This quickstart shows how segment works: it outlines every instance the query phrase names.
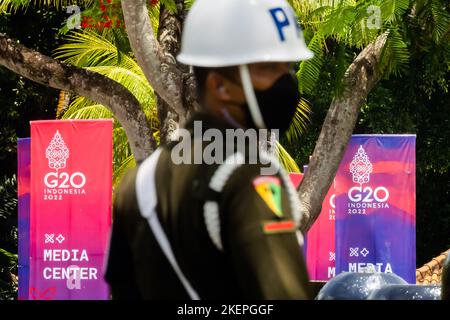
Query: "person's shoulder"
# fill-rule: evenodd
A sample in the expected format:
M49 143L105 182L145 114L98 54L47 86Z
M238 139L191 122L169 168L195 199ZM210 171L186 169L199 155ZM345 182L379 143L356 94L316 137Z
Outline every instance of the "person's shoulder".
M280 186L281 190L285 188L285 182L278 167L275 169L273 168L269 169L268 166L260 163L253 164L249 163L245 163L236 167L229 176L224 186L223 191L225 197L229 197L235 195L252 193L253 194L258 186L270 182Z
M230 184L237 184L248 183L258 178L263 177L271 177L279 179L283 178L282 177L282 169L281 165L278 160L266 153L260 152L257 158L253 158L246 154L240 162L235 167L235 169L229 180Z

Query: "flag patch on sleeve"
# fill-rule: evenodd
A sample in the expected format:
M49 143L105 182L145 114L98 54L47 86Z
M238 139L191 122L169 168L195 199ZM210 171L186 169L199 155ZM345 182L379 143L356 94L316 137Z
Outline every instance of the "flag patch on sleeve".
M253 180L253 185L256 191L264 202L265 202L270 209L277 217L281 218L283 215L281 201L281 183L279 178L270 176L259 176Z
M282 220L280 221L269 221L263 222L263 230L264 234L268 234L285 233L295 232L297 228L295 221L291 220Z

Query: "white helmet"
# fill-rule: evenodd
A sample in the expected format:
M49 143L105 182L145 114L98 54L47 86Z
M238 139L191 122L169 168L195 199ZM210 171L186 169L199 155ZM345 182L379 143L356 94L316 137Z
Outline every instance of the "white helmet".
M243 87L254 123L260 128L266 128L255 96L248 69L247 64L261 62L287 62L311 59L314 53L308 49L305 43L303 35L292 8L285 0L196 0L186 18L182 38L181 51L177 58L179 62L188 65L202 67L216 67L239 66Z
M312 58L313 54L307 47L293 10L285 0L196 0L186 18L182 38L181 52L177 57L179 62L188 65L203 67L221 67L261 62L284 62L304 60Z

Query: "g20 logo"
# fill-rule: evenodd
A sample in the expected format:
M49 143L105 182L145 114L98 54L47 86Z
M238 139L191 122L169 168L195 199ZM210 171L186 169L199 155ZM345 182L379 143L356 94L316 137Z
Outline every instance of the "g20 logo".
M86 178L84 174L80 172L76 172L70 175L65 172L57 173L59 172L50 172L45 175L44 180L45 185L49 188L71 188L80 189L84 187L86 183Z
M360 186L355 186L348 190L348 195L349 199L353 202L357 202L370 203L374 201L381 203L386 202L389 198L389 192L387 188L381 186L374 189L368 186L364 187Z

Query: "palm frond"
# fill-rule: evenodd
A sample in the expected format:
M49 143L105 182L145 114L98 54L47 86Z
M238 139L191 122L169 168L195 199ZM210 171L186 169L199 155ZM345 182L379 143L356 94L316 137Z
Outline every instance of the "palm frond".
M354 58L353 54L348 52L348 48L344 43L339 43L334 53L335 54L335 58L334 62L335 66L334 87L334 95L338 96L345 90L344 86L343 79L349 66Z
M409 0L383 0L381 3L381 12L382 20L386 23L392 23L398 20L406 11L409 8L410 2Z
M325 44L324 43L324 38L320 32L317 32L313 37L308 46L310 50L314 52L314 58L301 62L297 75L299 82L299 89L302 94L306 94L312 92L318 80L320 73L322 67L324 62L324 56L323 52Z
M26 0L23 1L19 0L0 0L0 13L14 13L18 11L16 10L22 9L26 9L29 4L30 1Z
M66 37L67 43L62 45L54 51L54 56L59 59L62 59L69 63L79 67L101 66L114 65L125 67L138 73L140 69L137 63L128 55L124 54L119 57L117 46L108 38L91 30L86 30L79 32L73 32Z
M333 9L333 7L331 6L322 6L310 12L303 18L303 15L297 13L298 16L301 17L302 24L306 27L312 29L310 30L317 31L320 27L321 25L326 19Z
M80 108L73 110L69 107L68 111L63 115L63 119L113 119L114 117L113 113L108 109L102 105L96 104L91 105Z
M434 23L432 34L433 40L438 44L442 42L444 36L450 34L450 15L445 9L445 5L438 0L433 0L430 7L433 20L433 25Z
M80 109L88 106L96 104L95 102L84 97L80 96L76 96L71 102L68 107L66 111L62 114L61 118L66 118L66 119L70 118L72 114L76 112Z
M148 116L150 113L150 109L156 107L156 102L154 93L152 88L145 77L141 72L137 73L132 70L126 68L115 66L97 66L93 67L87 67L86 69L103 75L113 80L118 82L128 89L137 99L142 106L143 106L146 113Z
M354 6L347 5L343 5L331 11L327 18L320 27L319 31L326 37L332 37L338 40L342 40L346 38L354 22L356 14Z
M127 137L125 131L122 127L114 128L113 134L114 140L114 152L113 165L114 163L113 179L114 183L119 182L122 176L125 172L127 168L134 164L134 158L129 145ZM132 161L132 163L129 162Z
M123 161L125 161L128 157L132 155L131 149L128 143L128 139L126 135L125 130L121 127L116 127L118 128L114 128L114 168L116 169L120 167Z
M293 121L286 133L287 140L292 143L300 140L300 136L306 131L307 126L310 121L310 116L312 112L309 102L305 98L301 98L298 105Z
M366 46L370 43L374 41L379 34L383 27L381 15L381 11L377 5L377 0L371 1L364 1L356 5L355 10L355 17L348 35L347 42L349 46L354 46L357 48L361 49ZM378 12L374 10L379 10L380 14L378 17ZM375 24L379 22L379 27Z
M293 172L300 173L300 169L295 161L277 140L276 145L276 153L282 167L288 172Z
M399 75L405 67L409 61L410 55L407 44L404 41L399 29L397 27L393 27L388 30L388 34L385 46L383 49L380 66L384 72L385 78L392 74Z
M114 187L118 185L118 184L121 180L124 174L130 169L135 167L136 163L134 157L130 155L120 163L120 165L114 170L113 179L113 185Z
M354 5L356 2L356 0L300 0L302 1L296 0L288 0L288 1L294 9L297 15L308 15L318 9L326 7L332 8L336 8L345 5Z

